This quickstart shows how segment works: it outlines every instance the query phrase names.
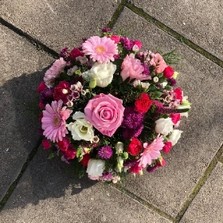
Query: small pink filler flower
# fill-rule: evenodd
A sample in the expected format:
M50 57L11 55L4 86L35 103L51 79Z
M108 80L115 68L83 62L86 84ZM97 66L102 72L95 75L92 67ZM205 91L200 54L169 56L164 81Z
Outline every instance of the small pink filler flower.
M83 51L85 54L90 56L90 57L93 61L97 61L100 63L105 63L110 61L114 61L114 56L118 54L118 50L117 45L114 41L107 37L106 37L93 36L88 39L82 44Z
M164 144L163 142L163 138L161 137L157 137L151 144L145 143L143 144L144 150L142 154L141 153L141 158L138 160L140 161L139 164L142 168L144 168L152 163L152 160L159 158L161 154L160 153L160 152L163 148Z
M72 111L68 109L67 110L65 106L63 107L62 108L63 102L64 101L60 100L58 101L54 101L50 104L52 105L47 104L44 111L43 112L43 116L41 120L42 124L42 129L44 130L43 135L48 139L54 142L62 141L63 138L68 132L66 128L66 121L69 117L72 112Z

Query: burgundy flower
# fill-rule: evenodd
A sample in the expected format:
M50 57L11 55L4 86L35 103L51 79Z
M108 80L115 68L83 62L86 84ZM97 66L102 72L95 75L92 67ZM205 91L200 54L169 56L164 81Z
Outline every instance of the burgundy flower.
M142 113L138 113L138 112L134 110L134 107L127 107L125 110L124 115L124 119L122 123L123 133L122 131L124 139L129 139L133 137L138 137L141 133L143 129L143 122L144 116Z
M60 81L58 85L54 88L54 92L53 95L54 99L58 101L59 100L61 100L65 103L69 100L67 99L69 95L71 92L70 88L70 84L68 82L64 81Z
M84 53L80 51L81 50L77 48L73 48L72 51L71 51L69 56L71 60L75 60L76 58L80 56L84 56Z

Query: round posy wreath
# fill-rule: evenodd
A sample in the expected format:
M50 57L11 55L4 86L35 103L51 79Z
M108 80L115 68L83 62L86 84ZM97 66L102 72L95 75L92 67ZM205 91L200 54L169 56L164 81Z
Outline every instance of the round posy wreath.
M166 63L174 58L171 53L162 56L158 53L153 53L149 51L140 51L142 44L139 40L133 40L123 36L113 34L110 29L104 29L102 36L93 36L83 42L81 46L70 51L66 48L61 51L60 56L46 72L43 81L38 88L40 96L39 106L42 112L41 123L43 138L42 144L45 150L51 150L50 157L57 155L64 161L74 166L74 170L81 175L87 171L89 179L116 182L127 173L142 174L144 168L149 172L166 164L161 153L168 153L177 142L183 132L178 129L181 117L186 115L190 108L190 104L180 87L176 87L176 80L178 73Z

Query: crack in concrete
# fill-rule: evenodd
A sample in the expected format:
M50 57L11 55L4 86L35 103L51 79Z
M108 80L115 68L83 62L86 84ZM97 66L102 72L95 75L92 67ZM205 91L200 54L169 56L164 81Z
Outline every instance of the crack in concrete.
M176 221L175 220L174 218L165 212L161 210L157 207L150 203L138 196L128 190L120 185L121 184L111 184L110 186L114 188L128 196L132 199L138 202L149 209L160 215L160 216L165 218L166 219L170 220L172 222Z
M39 138L39 139L36 146L34 147L28 155L26 161L23 165L20 172L17 177L11 184L9 187L9 188L4 196L0 202L0 212L1 212L7 202L18 184L20 180L23 175L23 174L26 170L29 164L33 159L36 154L41 143L42 138Z
M199 192L203 186L207 181L212 172L216 166L221 157L223 153L223 145L221 145L220 148L215 155L209 164L204 173L197 183L192 191L192 192L188 197L188 199L184 202L183 206L177 215L175 219L174 223L179 223L182 218L189 207Z
M58 58L58 56L59 56L57 52L50 48L46 45L40 41L30 35L17 27L5 20L1 17L0 18L0 24L6 27L14 32L25 39L33 45L38 51L41 50L45 52L49 55L54 58Z
M108 24L107 23L107 27L111 28L112 29L117 21L119 17L124 9L124 6L126 2L126 0L121 0L121 2L118 6L116 10L112 16L112 17Z

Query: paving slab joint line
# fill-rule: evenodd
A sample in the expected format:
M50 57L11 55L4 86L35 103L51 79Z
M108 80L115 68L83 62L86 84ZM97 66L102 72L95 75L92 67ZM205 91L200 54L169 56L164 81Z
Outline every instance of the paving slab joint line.
M208 59L215 63L219 66L223 68L223 61L211 53L201 47L182 35L166 25L147 13L141 8L138 7L134 5L135 4L127 1L126 0L125 5L126 7L135 13L149 22L153 24L179 41L202 55Z
M217 152L214 157L209 164L201 178L200 178L198 182L195 186L188 198L183 205L182 209L180 210L175 219L174 223L179 223L187 210L196 196L207 181L212 172L216 166L221 157L223 153L223 143L220 148Z
M37 39L33 37L27 33L17 27L5 20L1 17L0 18L0 24L6 27L14 32L18 35L22 37L33 45L38 50L44 51L45 52L50 56L54 58L58 58L59 56L59 54L57 52L50 48L46 45Z
M221 157L220 157L218 161L222 163L223 165L223 156Z
M107 27L111 28L112 29L117 21L119 17L124 9L125 4L127 0L121 0L121 3L120 3L112 16L111 20L108 22Z
M11 184L9 187L9 188L4 196L0 202L0 212L1 212L7 202L15 189L19 182L19 181L23 175L27 168L29 164L33 159L36 154L41 143L41 139L40 137L36 145L28 155L28 156L25 162L22 167L20 172L17 177Z
M165 218L166 219L171 220L169 221L174 222L175 220L172 216L161 210L157 207L155 206L143 199L131 192L119 184L114 184L109 186L114 187L112 188L116 189L129 197L134 200L138 202L144 206L160 215L160 216Z

